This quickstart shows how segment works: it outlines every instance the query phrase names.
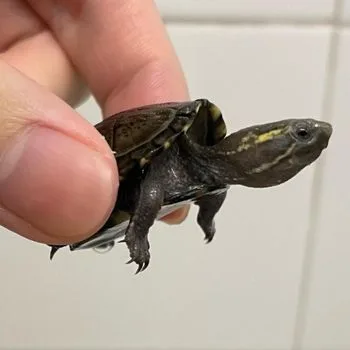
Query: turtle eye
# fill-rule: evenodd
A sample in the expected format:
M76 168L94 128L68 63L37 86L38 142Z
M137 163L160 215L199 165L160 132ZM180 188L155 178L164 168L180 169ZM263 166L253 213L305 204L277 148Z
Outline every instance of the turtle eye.
M296 125L296 126L293 131L293 134L296 139L302 141L309 141L312 137L312 130L307 126L309 125Z
M297 132L298 137L302 139L308 139L310 135L307 129L303 128L299 128Z

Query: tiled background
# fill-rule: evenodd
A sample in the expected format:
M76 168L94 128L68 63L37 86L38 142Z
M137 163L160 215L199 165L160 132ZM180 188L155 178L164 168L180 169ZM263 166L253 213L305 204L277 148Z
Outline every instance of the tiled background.
M206 97L216 102L224 112L231 130L253 123L287 117L313 116L332 121L335 129L330 146L320 161L283 186L267 190L251 190L244 188L232 188L226 204L217 219L217 238L209 245L205 245L195 221L196 210L191 211L189 219L180 227L170 227L158 222L152 231L152 265L148 271L134 278L133 267L123 265L127 258L127 250L122 246L103 256L91 252L71 253L62 251L52 263L47 260L47 247L33 244L2 230L0 237L0 348L55 349L166 349L327 350L350 350L350 167L348 163L350 144L350 0L264 0L157 0L158 4L186 73L192 97ZM78 109L92 122L99 121L99 110L92 100Z

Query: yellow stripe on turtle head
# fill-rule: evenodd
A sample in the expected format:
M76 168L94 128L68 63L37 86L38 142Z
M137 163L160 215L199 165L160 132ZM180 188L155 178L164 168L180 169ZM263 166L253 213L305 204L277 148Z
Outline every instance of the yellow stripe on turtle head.
M250 148L263 143L271 140L275 137L281 135L285 133L287 129L285 128L281 128L277 129L274 129L264 133L258 134L252 133L254 132L249 132L247 135L242 138L240 143L237 148L237 151L240 152L250 149Z
M257 135L255 141L256 144L263 143L272 139L276 136L283 134L283 133L285 129L283 128L279 128L281 129L276 129L268 131L268 132Z

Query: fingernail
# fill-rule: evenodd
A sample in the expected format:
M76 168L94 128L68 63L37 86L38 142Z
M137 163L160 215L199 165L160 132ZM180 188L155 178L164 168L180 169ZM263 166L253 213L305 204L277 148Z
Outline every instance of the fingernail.
M112 160L81 143L57 131L43 127L35 127L26 131L11 142L0 157L0 197L1 205L50 237L61 238L63 243L71 243L92 233L103 223L113 204L116 190L116 168L114 168Z

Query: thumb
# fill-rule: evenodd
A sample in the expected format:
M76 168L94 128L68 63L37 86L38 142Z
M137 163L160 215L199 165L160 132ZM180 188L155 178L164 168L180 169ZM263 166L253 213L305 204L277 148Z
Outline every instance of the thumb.
M78 241L92 234L102 225L111 211L115 200L117 188L117 167L111 151L99 133L92 126L61 100L32 81L10 66L0 60L0 224L21 235L33 240L49 244L66 244Z

